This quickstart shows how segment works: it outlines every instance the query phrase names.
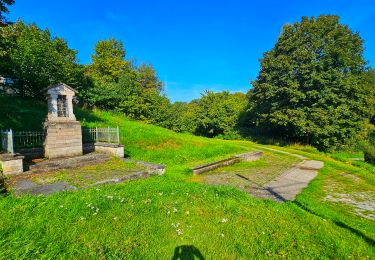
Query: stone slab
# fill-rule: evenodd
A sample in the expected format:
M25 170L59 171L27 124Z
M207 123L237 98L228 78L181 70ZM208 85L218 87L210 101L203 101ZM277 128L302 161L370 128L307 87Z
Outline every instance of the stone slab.
M247 161L247 162L256 160L260 159L263 155L263 152L259 151L253 151L255 152L251 152L234 156L226 159L211 163L198 166L193 168L192 170L193 174L199 174L217 169L218 168L231 165L238 163L242 161Z
M325 166L323 162L311 160L306 160L285 172L267 184L257 190L258 191L251 194L263 198L269 198L279 202L290 201L294 200L298 194L302 192L303 189L307 187L310 182L317 176L318 170Z

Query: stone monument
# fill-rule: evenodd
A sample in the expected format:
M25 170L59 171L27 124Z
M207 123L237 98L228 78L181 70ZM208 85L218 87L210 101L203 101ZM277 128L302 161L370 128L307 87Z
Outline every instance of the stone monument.
M82 132L80 123L77 121L73 112L73 98L78 91L63 83L59 83L45 89L48 102L48 115L44 124L45 134L44 152L46 158L53 158L68 157L82 155L83 151L82 144Z

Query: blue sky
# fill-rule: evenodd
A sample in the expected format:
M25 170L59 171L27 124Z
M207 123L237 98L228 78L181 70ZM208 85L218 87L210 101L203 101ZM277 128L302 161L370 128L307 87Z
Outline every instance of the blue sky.
M225 90L246 92L251 86L249 81L256 78L259 68L259 60L264 52L272 48L280 32L282 25L299 21L301 16L316 16L320 14L338 14L341 18L341 22L349 25L354 31L358 31L365 41L365 57L374 67L375 57L375 0L298 0L241 1L237 0L225 1L198 1L194 0L186 1L135 1L109 0L105 1L85 0L40 0L36 1L24 0L16 0L15 5L11 6L9 17L12 21L19 17L27 22L34 22L42 28L49 28L52 33L67 40L71 48L78 50L78 57L81 63L89 63L94 45L98 40L113 37L123 41L127 52L127 58L135 59L138 63L143 62L152 64L165 84L166 93L172 101L189 101L200 96L204 90L220 91Z

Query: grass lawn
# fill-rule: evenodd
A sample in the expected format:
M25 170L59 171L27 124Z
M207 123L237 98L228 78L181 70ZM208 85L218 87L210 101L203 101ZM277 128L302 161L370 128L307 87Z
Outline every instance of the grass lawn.
M164 164L168 167L165 175L113 185L108 185L75 191L55 194L47 197L15 196L0 196L0 259L61 258L85 259L90 258L161 259L172 258L180 249L185 256L201 254L207 259L238 259L283 257L294 258L375 258L375 222L371 217L372 211L358 210L364 205L356 202L373 202L375 179L372 166L364 166L336 160L328 155L296 147L284 147L260 146L246 141L226 141L202 138L186 134L179 134L157 127L137 122L126 120L120 115L107 112L78 110L76 114L86 127L96 125L119 126L121 130L121 139L127 155L135 159ZM258 162L237 164L217 171L218 176L229 169L255 176L261 172L271 175L277 174L282 167L288 167L300 159L266 149L271 148L300 154L312 159L323 160L325 165L316 178L293 202L279 203L255 198L234 187L207 185L193 181L190 167L261 148L266 152L266 156ZM341 194L348 194L351 203L342 199ZM104 172L108 169L99 167L92 171ZM69 171L60 175L67 179L71 175Z

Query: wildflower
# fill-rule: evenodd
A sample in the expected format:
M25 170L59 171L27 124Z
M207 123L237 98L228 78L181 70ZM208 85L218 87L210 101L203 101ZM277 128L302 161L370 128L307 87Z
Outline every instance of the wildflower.
M222 233L219 235L223 238L224 238L224 234Z
M188 211L186 211L186 215L189 215L191 213Z
M183 233L181 229L177 229L176 231L178 236L182 235Z
M223 218L221 221L221 223L225 223L229 221L228 220L227 218Z
M159 196L162 196L163 194L163 192L161 192L160 191Z
M60 208L64 208L64 206L62 205L60 205Z
M169 209L167 212L168 216L170 213Z
M114 217L113 220L118 220L118 218L116 217Z
M173 210L174 214L175 213L178 211L177 208L174 207Z
M80 219L81 221L85 220L85 217L81 216Z

